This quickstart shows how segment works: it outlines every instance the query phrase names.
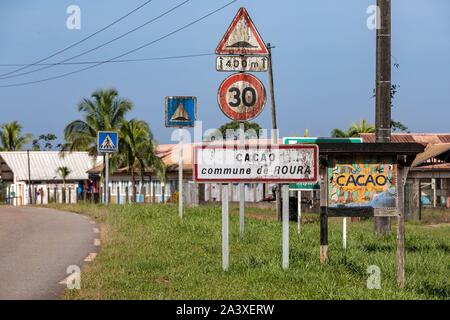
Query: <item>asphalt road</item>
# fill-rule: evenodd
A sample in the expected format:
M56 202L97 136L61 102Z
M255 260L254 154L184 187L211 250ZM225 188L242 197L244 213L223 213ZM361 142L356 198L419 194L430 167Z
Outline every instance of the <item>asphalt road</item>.
M94 227L88 218L80 215L43 208L0 206L0 299L59 299L66 286L58 283L69 275L65 272L69 266L76 265L81 267L89 253L99 251L94 245L94 239L98 237L94 232Z

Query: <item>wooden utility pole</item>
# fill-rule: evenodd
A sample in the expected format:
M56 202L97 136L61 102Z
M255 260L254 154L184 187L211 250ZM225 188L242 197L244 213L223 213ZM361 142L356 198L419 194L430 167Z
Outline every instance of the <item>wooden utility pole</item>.
M267 47L269 54L269 81L270 89L271 103L272 125L272 145L277 145L279 140L276 113L276 105L274 91L273 67L272 51L271 50L273 47L268 42ZM282 215L281 186L279 183L276 188L276 192L275 194L276 200L276 204L278 220L282 222Z
M377 32L376 57L376 139L377 142L391 142L391 97L390 93L391 87L391 0L378 0L378 4L380 17L376 17L379 21Z
M398 212L399 212L397 224L397 281L400 288L404 288L406 280L405 271L405 223L404 200L404 190L406 182L409 169L405 167L399 165L397 172L398 177L397 182L397 191L398 195L397 202Z
M378 9L377 22L376 55L376 136L376 142L383 143L387 143L391 142L391 0L377 0ZM374 227L376 233L381 234L387 234L390 230L390 217L374 217L375 222Z

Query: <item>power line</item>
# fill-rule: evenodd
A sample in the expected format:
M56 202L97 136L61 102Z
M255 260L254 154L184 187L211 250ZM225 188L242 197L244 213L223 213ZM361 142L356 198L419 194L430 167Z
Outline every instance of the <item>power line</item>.
M123 16L114 21L108 25L88 36L52 54L31 64L3 74L0 74L0 77L2 77L21 71L26 69L39 63L43 62L64 52L84 42L98 34L104 31L123 20L132 14L141 9L153 1L154 0L149 0L137 7Z
M174 11L192 0L186 0L181 3L152 19L129 31L102 44L81 53L68 58L56 63L50 64L41 68L4 77L0 77L0 80L10 79L34 73L45 70L80 57L97 50L114 42L152 23Z
M189 54L176 56L154 57L148 58L126 59L116 60L110 61L106 60L92 61L70 62L54 64L55 63L47 63L35 64L39 66L54 65L66 66L67 65L86 65L90 64L109 63L117 63L140 62L150 61L167 60L172 60L188 58L192 58L210 56L214 56L216 53L203 53L199 54ZM0 67L22 66L29 65L23 63L21 64L17 63L15 64L0 64Z
M0 85L0 88L15 87L29 85L58 79L75 74L85 71L115 60L119 59L132 53L136 52L154 44L165 39L194 25L222 10L229 6L238 1L239 0L233 0L219 8L173 31L152 41L151 41L140 46L108 60L100 62L96 64L80 69L74 71L51 77L33 81L19 83L7 85Z

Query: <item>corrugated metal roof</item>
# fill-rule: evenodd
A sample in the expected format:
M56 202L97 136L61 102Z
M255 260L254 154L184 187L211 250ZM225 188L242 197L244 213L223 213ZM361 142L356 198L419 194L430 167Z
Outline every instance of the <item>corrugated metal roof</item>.
M413 168L412 170L415 171L434 171L439 170L446 171L450 171L450 163L436 163L438 164L433 164L425 165Z
M432 144L446 143L450 143L450 133L439 133L435 134L431 133L392 133L392 143L420 143L425 145ZM362 137L364 143L375 143L375 134L361 134L361 139Z
M439 144L432 144L428 145L424 152L418 155L412 165L414 167L416 167L429 160L430 159L438 157L450 151L450 143L441 143Z
M87 171L96 165L102 162L102 157L97 157L96 161L86 152L82 152L64 153L64 155L57 151L30 151L30 166L31 180L38 181L61 180L61 176L57 173L57 169L62 166L66 166L71 170L71 174L67 178L67 180L84 180L88 179ZM28 181L28 160L26 151L18 151L16 152L0 152L0 156L6 163L13 172L16 180L23 181Z

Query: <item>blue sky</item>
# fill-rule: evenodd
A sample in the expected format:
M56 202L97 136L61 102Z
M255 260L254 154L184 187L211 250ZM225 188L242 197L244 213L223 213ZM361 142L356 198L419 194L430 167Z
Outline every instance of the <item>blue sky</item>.
M302 134L307 127L311 135L327 136L334 127L347 128L352 122L364 119L374 122L374 101L372 97L375 75L375 32L366 27L366 8L376 0L318 0L314 1L296 0L271 1L267 0L241 0L206 20L164 40L131 55L126 58L144 58L213 52L239 7L246 6L264 39L274 45L274 66L279 128L282 136ZM65 78L23 87L0 88L0 123L18 120L23 124L25 131L36 135L51 132L61 137L65 124L79 117L76 111L77 103L96 89L113 87L136 104L130 116L148 121L159 143L170 142L171 130L164 127L164 97L168 95L194 95L198 97L198 118L203 121L204 128L214 128L228 121L217 105L216 96L219 85L228 74L215 72L215 56L192 59L108 64ZM412 132L450 132L450 4L449 0L395 0L393 4L393 61L401 64L399 69L393 69L393 82L401 86L395 101L393 117L408 126ZM101 28L145 1L141 0L57 0L0 0L0 64L33 62L77 41ZM228 2L228 0L193 0L171 14L119 41L73 61L100 60L109 59L178 28ZM56 62L91 48L133 28L183 1L181 0L155 0L142 10L97 36L49 61ZM53 68L18 78L0 80L0 85L41 79L81 68L80 66L58 66ZM67 7L74 4L81 8L81 30L66 29ZM256 121L266 128L270 128L270 109L268 104L265 110ZM256 74L267 85L267 73ZM1 74L10 71L11 67L0 67Z

